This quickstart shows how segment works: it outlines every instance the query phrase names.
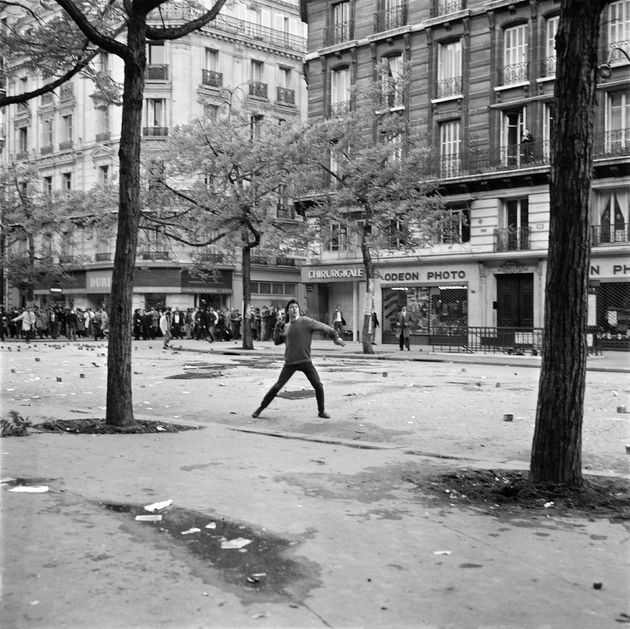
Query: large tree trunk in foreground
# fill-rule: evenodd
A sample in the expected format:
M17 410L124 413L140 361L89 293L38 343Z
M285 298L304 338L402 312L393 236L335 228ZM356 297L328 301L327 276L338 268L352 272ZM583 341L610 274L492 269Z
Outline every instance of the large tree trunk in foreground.
M588 351L586 335L588 295L588 270L590 257L589 206L592 172L592 154L599 23L605 0L562 0L559 31L556 38L557 66L555 89L555 132L553 137L550 194L550 219L549 252L545 298L545 314L542 364L540 377L535 430L531 456L530 479L534 482L580 486L582 482L582 427L587 355Z
M361 247L364 270L366 281L366 291L363 312L363 322L361 340L362 344L363 354L374 354L370 330L371 330L371 323L374 289L374 263L372 259L370 246L368 240L371 230L367 222L362 235Z
M131 12L128 28L128 45L133 57L125 59L125 72L121 135L119 151L120 167L118 229L112 279L110 328L108 355L106 424L118 426L127 426L134 423L132 395L131 351L132 335L132 297L140 212L140 164L144 73L146 64L145 47L146 16Z
M242 349L247 350L253 349L252 320L253 314L251 306L251 247L245 246L242 250L242 269L243 277L242 281L243 289L243 300L242 338Z

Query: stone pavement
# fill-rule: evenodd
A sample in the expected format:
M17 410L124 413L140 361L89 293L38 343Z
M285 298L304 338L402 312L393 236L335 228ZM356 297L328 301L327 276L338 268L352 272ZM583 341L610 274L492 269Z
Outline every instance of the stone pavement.
M507 356L469 357L375 347L377 356L363 357L357 343L339 349L329 341L314 341L314 361L325 383L330 420L319 420L308 383L297 375L257 421L250 414L280 371L282 349L266 343L247 353L234 345L175 340L176 350L162 351L160 342L134 342L134 405L136 418L199 426L203 429L170 434L96 436L40 434L1 440L2 475L50 487L46 494L15 493L2 486L2 627L56 629L286 627L412 627L422 629L590 629L618 626L628 618L630 523L558 517L550 506L545 517L495 517L451 502L445 505L417 490L405 479L462 469L527 469L533 426L539 358ZM2 407L34 420L104 416L106 346L93 342L37 342L28 348L13 341L2 345ZM618 412L629 400L627 354L590 358L583 427L585 472L628 477L629 414ZM192 514L254 541L241 550L217 550L210 558L194 550L206 542L220 544L209 528L174 539L152 523L136 522L130 509L169 499L174 503L164 513ZM280 544L293 564L263 560L263 549ZM241 559L241 570L226 570L221 561L227 552ZM506 412L514 413L514 422L502 421Z

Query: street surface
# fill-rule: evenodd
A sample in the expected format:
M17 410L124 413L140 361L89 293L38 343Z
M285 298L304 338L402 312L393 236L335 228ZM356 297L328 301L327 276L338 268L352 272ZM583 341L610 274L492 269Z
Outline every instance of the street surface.
M263 342L247 353L238 344L174 341L175 350L162 350L160 340L134 343L134 405L136 418L196 426L202 429L169 434L81 435L39 433L1 440L2 476L50 488L41 494L10 492L11 482L2 487L2 628L102 628L379 627L519 629L614 627L628 622L630 523L595 519L543 517L500 518L452 503L446 508L404 480L407 474L441 474L457 469L527 469L534 426L539 360L531 357L435 355L415 349L398 353L396 346L376 346L377 356L364 358L355 342L342 349L327 341L314 342L314 362L322 376L330 420L319 419L314 396L306 379L299 373L257 420L250 416L280 372L283 349ZM49 419L104 417L107 348L103 342L38 341L28 346L13 340L2 345L2 408L39 423ZM589 358L583 438L585 472L628 478L630 401L627 354ZM161 524L134 521L145 505L172 499ZM221 549L224 539L250 539L243 549Z

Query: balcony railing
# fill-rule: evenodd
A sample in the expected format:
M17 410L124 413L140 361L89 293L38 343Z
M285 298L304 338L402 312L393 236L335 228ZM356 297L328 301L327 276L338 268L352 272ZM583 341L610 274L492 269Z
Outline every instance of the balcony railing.
M202 251L198 253L197 258L198 261L204 263L223 263L226 257L224 253L220 252Z
M282 31L262 26L255 23L223 15L219 15L211 22L205 26L204 30L216 30L247 38L254 39L282 48L300 52L306 52L307 47L305 38ZM147 18L151 21L156 21L160 23L164 21L188 21L200 17L200 12L193 10L192 6L186 3L165 3L157 10L151 12Z
M294 259L292 258L280 257L276 257L276 266L289 266L294 267L296 264Z
M250 81L249 86L249 95L259 98L268 99L268 86L266 83L255 81Z
M108 131L104 131L96 134L95 139L97 142L101 142L108 141L111 139L111 133Z
M95 261L97 262L101 262L110 261L112 257L112 255L109 251L104 253L96 253L95 256Z
M41 96L41 100L40 102L42 107L45 107L50 106L54 104L54 97L52 93L46 93Z
M286 219L291 220L295 218L295 212L293 207L286 204L278 203L277 206L277 218L282 219Z
M139 252L139 256L143 260L170 260L170 252L166 250L145 251L147 250Z
M446 15L460 11L466 8L466 0L435 0L433 6L430 11L430 15L432 18Z
M407 8L406 3L401 2L400 5L389 9L377 12L374 16L374 29L375 33L379 33L385 31L399 28L407 24Z
M499 70L499 84L505 86L517 83L525 82L529 80L529 65L528 61L523 63L505 66Z
M164 137L168 136L168 127L152 126L143 127L143 136L148 137Z
M594 152L595 157L622 155L627 155L630 151L630 129L618 129L620 130L606 131L601 137L597 137L595 141Z
M59 257L59 263L62 264L69 264L73 263L75 258L73 254L60 254Z
M461 169L461 156L457 153L453 154L448 154L440 156L440 177L445 178L456 177L460 175Z
M341 116L350 112L351 110L351 100L343 101L335 102L330 104L330 112L331 116Z
M27 101L26 103L17 103L17 106L16 115L22 117L26 116L30 116L31 111L30 109L30 105Z
M621 223L623 224L599 225L595 225L591 227L592 237L592 246L597 246L620 243L630 243L630 223Z
M542 59L541 64L541 77L551 77L556 75L556 69L557 57L554 55Z
M50 145L42 146L40 152L43 155L47 155L52 153L54 149L52 144L48 144Z
M324 29L324 46L330 46L343 43L351 40L354 35L354 21L346 21L348 22L343 22L329 26Z
M73 145L73 141L71 140L66 140L59 143L59 150L61 151L68 150L72 149Z
M295 90L281 87L277 87L277 102L278 102L290 105L295 105Z
M462 76L438 80L436 86L436 98L444 98L462 94Z
M223 73L204 69L202 72L202 84L207 85L212 87L221 88L223 81Z
M168 72L169 66L165 64L148 64L145 69L145 77L147 81L164 81L168 80Z
M16 159L19 161L27 160L28 158L28 151L20 151L16 153Z
M262 266L269 266L269 261L267 257L262 256L258 256L252 255L250 258L250 263L255 265Z
M522 227L520 228L503 228L494 230L494 252L518 251L530 250L530 231L529 227Z

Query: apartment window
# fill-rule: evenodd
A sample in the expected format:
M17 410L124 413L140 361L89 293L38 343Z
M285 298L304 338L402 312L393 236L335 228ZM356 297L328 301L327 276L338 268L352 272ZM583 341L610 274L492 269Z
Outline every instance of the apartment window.
M440 177L453 177L459 175L460 165L460 120L445 122L440 125Z
M622 48L625 52L630 54L630 0L621 0L616 2L612 2L608 7L608 38L610 58L610 62L627 62L627 58L616 48Z
M543 61L543 76L555 76L556 72L556 61L555 38L557 33L559 22L559 16L553 16L546 21L545 57Z
M99 166L98 177L99 185L104 186L108 184L109 180L109 176L110 170L108 165Z
M110 131L110 109L108 105L104 107L100 107L96 109L96 117L97 135L97 139L104 139L109 137Z
M401 161L403 156L403 137L401 133L397 132L388 135L386 139L387 144L390 146L391 151L389 155L389 160L390 164L394 164Z
M382 58L383 67L381 76L382 88L383 104L389 108L397 108L403 106L403 93L404 89L403 72L403 58L401 54L396 56L386 57Z
M165 46L163 42L156 42L147 45L147 61L146 76L147 80L168 80L168 67L166 63L166 57Z
M465 243L470 241L470 208L458 208L456 209L449 209L449 215L446 221L441 227L440 233L438 235L438 242L444 244Z
M53 185L53 180L52 176L44 176L42 179L42 191L44 195L48 196L52 195Z
M260 139L264 119L263 115L258 114L250 116L250 121L251 135L252 139L256 139L256 140Z
M72 173L68 172L62 174L62 189L68 191L72 189Z
M521 199L509 199L505 201L501 218L501 228L497 230L497 249L501 251L525 250L529 250L529 233L528 200L526 197Z
M144 135L151 136L166 136L168 130L166 125L165 106L165 99L154 99L150 98L145 100L146 118L146 126L144 131Z
M526 157L525 151L527 150L527 155L531 154L532 148L521 144L527 127L526 115L527 111L525 107L513 110L509 111L503 113L501 140L501 165L510 168L518 168Z
M254 96L267 99L267 85L265 82L265 73L264 64L262 61L252 60L250 67L250 88L249 90L250 96Z
M379 10L375 15L375 32L380 32L401 27L406 24L406 0L380 0L379 5Z
M347 227L336 223L332 223L329 229L328 251L348 251L348 236Z
M42 122L42 148L48 147L52 147L53 143L53 119L44 119Z
M295 92L292 86L293 80L292 73L292 69L287 67L279 67L278 82L278 96L277 101L293 105L295 104Z
M630 146L630 90L611 92L607 93L606 110L605 149L606 153L612 153L625 152Z
M438 47L438 67L437 98L443 98L462 94L462 49L461 40L443 44Z
M203 105L204 117L205 120L213 122L218 119L219 107L218 105L207 103Z
M330 102L332 115L341 115L350 111L351 97L350 68L346 67L334 70L331 75L331 95Z
M348 1L334 3L331 8L330 25L325 32L325 45L332 45L348 41L352 36L351 5Z
M503 85L505 85L527 81L528 77L528 53L527 36L528 32L527 25L523 24L505 30L504 35Z
M109 74L109 56L107 52L102 52L97 55L95 62L96 72L105 76Z
M73 139L73 116L71 113L61 117L61 141L64 146L68 144L71 146Z
M26 153L29 148L29 138L28 127L24 126L17 129L17 148L20 153Z
M549 160L551 155L551 143L553 138L554 128L554 107L552 103L547 103L544 105L543 128L543 155L545 160Z
M219 53L216 49L206 48L205 50L204 63L204 68L202 72L202 83L205 85L209 85L213 87L222 87L222 74L219 70Z
M598 194L596 199L598 215L594 229L594 233L593 244L596 246L602 243L629 242L629 231L630 195L626 190L616 189L618 190L606 191Z
M407 224L399 219L392 219L385 228L385 232L387 248L391 250L396 250L407 246L409 235L409 228Z

